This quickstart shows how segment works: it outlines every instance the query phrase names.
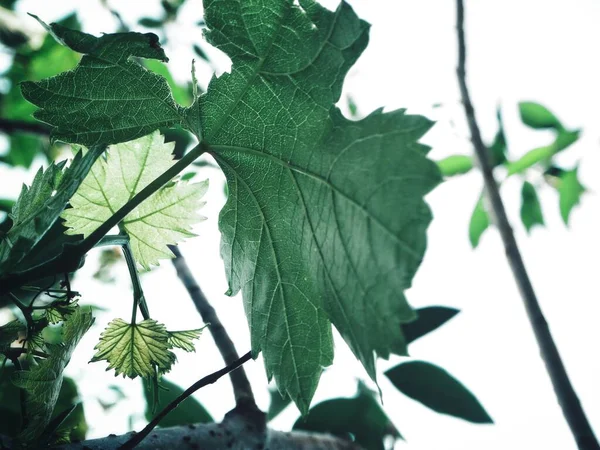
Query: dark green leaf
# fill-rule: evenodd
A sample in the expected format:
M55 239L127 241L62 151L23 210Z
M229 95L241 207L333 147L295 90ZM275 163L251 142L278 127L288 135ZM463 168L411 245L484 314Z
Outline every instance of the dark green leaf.
M507 160L507 145L505 136L502 117L500 108L498 106L497 111L498 130L495 136L494 140L489 149L491 156L491 162L493 167L495 167L505 163Z
M182 117L181 107L176 104L165 79L145 69L130 57L136 57L164 61L168 60L158 42L158 37L153 34L127 33L105 34L99 38L52 23L48 28L59 41L73 50L84 54L78 66L72 71L63 73L55 77L37 82L26 82L22 84L22 91L25 98L40 108L35 114L36 118L53 126L53 139L86 145L109 144L132 140L150 133L158 128L180 124Z
M472 247L475 248L478 246L481 236L490 224L489 217L484 205L483 198L481 196L476 204L470 220L469 229L469 237Z
M13 221L12 228L0 239L0 270L10 271L17 264L26 257L35 245L53 225L87 174L94 162L103 151L102 147L94 147L83 156L81 151L77 153L69 167L63 170L66 160L52 165L44 171L40 168L33 181L31 187L23 186L18 199L12 210L11 217Z
M4 325L0 326L0 353L9 348L12 343L19 337L19 333L25 331L25 327L19 320L14 320L9 322Z
M469 156L463 155L452 155L438 161L437 162L438 167L443 175L448 177L462 174L467 173L473 168L473 158Z
M175 409L159 422L159 427L168 427L191 424L192 423L209 423L214 421L212 417L200 403L194 397L188 397ZM157 407L157 411L161 410L183 393L183 389L162 377L159 385L163 388L159 392L159 401ZM151 393L150 381L146 379L143 380L145 398L147 403L145 416L148 421L153 419L152 409L153 399Z
M14 366L9 363L4 369L3 375L0 380L0 418L0 434L13 438L17 436L21 427L20 389L11 382L11 377L15 370ZM66 409L76 405L75 409L63 423L61 429L68 430L71 440L84 440L88 428L83 407L79 401L79 396L75 382L70 378L64 377L52 416L53 419Z
M138 24L144 27L149 28L161 28L164 24L162 20L155 19L148 17L143 17L138 20Z
M544 221L540 203L537 194L535 187L529 182L525 181L522 186L521 197L522 202L520 214L522 222L528 232L530 231L535 224L544 225Z
M232 296L242 289L250 326L253 354L263 351L268 377L275 376L280 391L290 396L302 411L306 413L323 368L333 361L332 322L374 379L375 375L375 354L386 358L391 353L406 354L406 346L399 326L415 317L404 295L423 257L431 214L422 197L441 181L437 166L426 158L429 148L417 142L432 125L425 117L406 115L404 109L384 114L380 109L357 123L344 118L335 106L340 97L344 77L368 43L368 25L359 19L345 2L334 13L311 1L272 0L243 2L206 0L204 4L208 41L229 55L232 61L232 71L212 80L206 94L199 99L197 115L202 118L202 136L228 179L228 200L220 215L221 248Z
M413 322L407 323L402 325L402 329L406 343L408 344L425 335L435 330L454 317L460 311L457 309L440 306L433 306L417 309L416 311L417 317Z
M558 190L559 192L559 204L561 215L565 224L568 224L570 214L573 208L578 204L579 204L581 195L586 191L585 187L581 184L578 178L578 166L573 169L566 171L561 175L561 179Z
M267 414L267 420L269 421L276 417L280 413L291 403L291 399L287 396L282 396L276 387L269 389L270 399L270 403L269 408Z
M359 389L359 393L353 398L339 398L325 401L312 407L306 416L298 419L292 428L303 430L325 433L330 433L347 439L353 437L356 443L366 450L384 450L384 441L386 437L401 438L400 434L372 395L364 390Z
M90 312L79 308L76 312L70 315L63 327L64 342L61 346L55 345L51 346L51 353L49 357L27 371L15 371L11 378L15 385L27 391L27 414L28 422L27 426L19 435L19 439L24 442L32 442L38 438L50 421L63 381L63 372L70 359L72 353L82 336L90 327L94 320Z
M209 60L205 52L200 46L194 44L193 49L196 55L200 57L203 60L209 62Z
M535 102L519 102L519 110L522 122L526 125L536 129L541 129L552 128L558 131L562 130L563 127L556 117L545 107Z
M384 373L399 391L439 413L451 415L475 423L493 423L491 418L472 393L446 371L438 366L422 361L413 361L400 364Z

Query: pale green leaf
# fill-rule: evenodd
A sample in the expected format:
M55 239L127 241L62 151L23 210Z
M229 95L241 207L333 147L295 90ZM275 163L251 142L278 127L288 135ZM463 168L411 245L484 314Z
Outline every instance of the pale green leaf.
M63 380L63 372L71 357L73 351L83 335L91 326L94 320L90 311L79 308L65 322L63 327L64 345L49 345L50 356L27 371L16 371L12 377L13 383L27 392L26 406L28 425L19 436L20 440L27 442L32 441L39 437L50 420L55 405L57 401Z
M206 326L198 329L191 330L177 331L168 331L168 342L171 348L178 348L182 349L187 352L191 352L195 351L193 340L199 339Z
M386 113L379 110L357 123L344 118L334 104L339 100L345 75L367 44L369 27L343 2L334 13L312 1L272 0L206 0L205 4L206 38L232 59L232 71L212 80L207 91L197 102L204 140L228 179L228 200L220 215L221 253L225 263L231 296L242 290L251 333L253 355L262 350L269 378L275 376L280 392L291 397L303 412L307 411L323 368L333 362L332 322L374 379L376 355L388 357L390 353L407 353L400 326L415 316L404 295L423 257L426 244L426 230L432 216L422 197L441 181L437 166L426 158L428 148L417 142L433 124L423 117L408 115L402 110Z
M175 355L170 350L169 335L164 325L152 319L147 319L139 323L133 324L128 323L121 319L113 319L102 334L99 343L94 347L97 351L90 362L105 360L109 363L107 370L115 369L115 376L122 374L132 379L138 376L145 377L154 377L156 368L162 371L168 371L176 359Z
M174 164L172 153L174 143L165 144L163 136L158 131L147 136L125 143L110 146L106 157L97 161L86 178L70 201L72 208L65 210L62 216L68 229L67 234L78 234L89 235L128 201L167 169ZM157 265L160 259L174 257L167 246L194 235L190 230L193 224L205 219L197 211L205 204L201 200L208 187L208 181L193 184L181 180L163 187L127 215L122 223L123 228L129 236L131 246L136 262L147 271L151 265Z
M34 114L36 118L53 126L52 137L58 140L86 145L101 144L111 144L130 140L146 135L156 129L181 124L184 109L175 103L166 80L143 67L132 58L135 57L168 61L154 33L124 33L106 34L98 38L88 34L66 28L53 22L50 26L44 24L60 43L84 55L75 69L52 78L34 82L26 82L21 85L23 96L41 109Z
M51 165L45 170L39 169L30 187L24 185L11 213L13 224L11 228L2 238L0 242L0 272L8 271L25 258L34 246L52 226L66 206L68 201L77 189L98 157L104 150L100 147L93 147L84 155L79 151L68 168L64 168L66 161Z
M469 239L473 248L475 248L478 246L481 236L485 230L489 227L490 223L490 219L485 207L482 195L478 200L473 211L470 221L469 226Z

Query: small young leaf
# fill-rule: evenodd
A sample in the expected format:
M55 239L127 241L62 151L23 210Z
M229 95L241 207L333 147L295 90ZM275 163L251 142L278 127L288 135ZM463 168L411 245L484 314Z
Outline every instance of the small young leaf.
M488 227L490 223L489 217L487 212L484 206L483 197L482 195L476 204L470 220L469 227L469 237L472 247L475 248L478 246L480 238L483 233Z
M438 366L422 361L412 361L400 364L385 372L387 376L397 389L406 395L439 413L451 415L475 423L493 423L491 418L472 393L446 371Z
M194 340L199 338L202 332L207 325L203 327L198 329L181 331L168 331L168 342L171 348L178 348L182 349L187 352L194 352L195 348L193 342Z
M143 17L138 20L138 24L144 27L149 28L161 28L164 24L162 20L155 19L148 17Z
M452 155L436 162L439 168L442 175L448 177L462 174L467 173L473 168L473 158L469 156L465 155Z
M522 187L521 196L522 201L520 213L522 222L528 233L535 224L544 225L544 221L540 203L534 186L525 180Z
M28 421L27 427L20 433L19 439L24 442L31 442L39 437L50 420L63 382L63 372L71 357L73 351L83 335L91 326L94 320L90 311L79 308L68 318L63 327L64 344L60 345L50 345L50 356L29 370L25 371L16 371L12 376L12 380L15 385L27 391L26 409Z
M172 157L173 143L165 144L162 136L157 131L152 134L126 143L109 146L107 157L97 161L90 173L70 201L72 208L65 210L62 216L68 229L67 234L88 236L116 211L174 163ZM123 228L130 238L131 246L136 262L147 271L153 265L158 265L160 259L174 257L167 245L175 244L185 238L195 236L189 231L192 225L205 219L196 212L205 204L201 200L208 187L208 181L192 184L181 181L163 187L126 216L122 223Z
M558 190L559 192L559 205L562 219L567 226L572 209L579 203L581 195L587 190L579 181L577 172L579 167L575 167L574 169L562 172L561 179Z
M188 397L178 405L176 409L171 412L159 422L159 427L170 427L183 425L187 425L193 423L209 423L214 422L213 418L203 406L193 397ZM159 411L165 407L183 393L183 389L177 385L162 377L160 383L159 400L155 409ZM149 421L155 417L152 412L153 406L153 398L151 394L151 381L143 378L144 392L146 400L145 418Z
M45 311L45 315L47 319L50 324L56 324L67 319L67 316L71 314L76 311L79 306L77 301L68 302L62 301L54 301Z
M545 107L535 102L519 102L519 112L523 123L528 126L537 129L541 129L552 128L558 131L562 130L563 127L556 117Z
M416 309L417 317L413 322L407 323L402 325L402 331L403 331L406 343L408 344L438 328L458 314L459 310L453 308L437 306Z
M152 319L147 319L139 323L133 324L128 323L121 319L114 319L106 328L95 348L97 352L90 362L105 360L109 363L107 370L115 368L115 376L122 374L132 379L138 376L149 378L155 376L155 366L161 371L168 371L176 359L175 355L170 351L169 336L164 325Z
M298 419L294 425L294 429L313 431L324 433L330 433L348 439L353 437L356 443L366 450L384 450L384 440L389 436L395 439L402 438L400 434L380 406L372 394L361 388L354 398L338 398L325 401L312 407L306 416Z

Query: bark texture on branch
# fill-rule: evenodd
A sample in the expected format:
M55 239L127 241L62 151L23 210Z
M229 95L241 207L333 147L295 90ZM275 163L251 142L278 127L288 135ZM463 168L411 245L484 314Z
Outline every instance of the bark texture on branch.
M325 434L296 431L290 432L284 432L266 428L264 413L257 411L249 414L237 408L226 415L222 423L200 424L161 429L155 429L150 436L139 444L135 449L146 450L203 449L218 450L268 450L284 449L291 450L358 450L362 448L353 442ZM131 438L133 432L118 436L113 435L103 438L54 447L58 450L112 450L117 449Z

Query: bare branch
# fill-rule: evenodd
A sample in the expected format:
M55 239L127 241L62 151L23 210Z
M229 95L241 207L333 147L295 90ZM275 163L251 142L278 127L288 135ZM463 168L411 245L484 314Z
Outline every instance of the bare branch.
M466 52L464 28L464 11L463 0L457 0L458 67L457 72L461 95L476 156L483 175L485 187L490 202L496 225L500 232L507 258L520 293L531 325L533 329L540 351L560 406L580 450L598 450L600 447L569 379L565 368L551 334L528 275L502 201L489 159L489 153L481 137L466 82Z
M42 123L38 122L34 122L15 120L3 118L0 118L0 131L8 134L16 132L22 132L46 136L50 136L50 128L46 125Z
M193 384L174 400L170 403L140 432L136 434L128 441L119 448L123 450L135 448L158 424L165 416L179 405L183 401L201 388L216 381L223 376L241 367L242 364L251 359L251 353L249 352L224 368L209 375L201 379ZM256 410L256 405L252 404L254 407Z
M208 328L226 364L230 364L239 358L238 354L232 341L213 308L199 286L178 247L174 246L170 246L171 251L177 256L172 261L173 264L181 281L187 290L204 322L210 324ZM242 401L254 403L254 398L250 384L246 376L244 369L240 368L239 370L229 373L233 387L235 399L238 404Z
M141 450L205 449L220 450L265 449L308 450L358 450L362 448L353 442L325 434L313 433L297 431L285 432L264 428L255 428L253 420L235 409L226 415L222 423L201 424L160 429L155 430L150 437L135 448ZM120 436L111 435L107 437L54 447L58 450L114 450L136 434L128 433Z

